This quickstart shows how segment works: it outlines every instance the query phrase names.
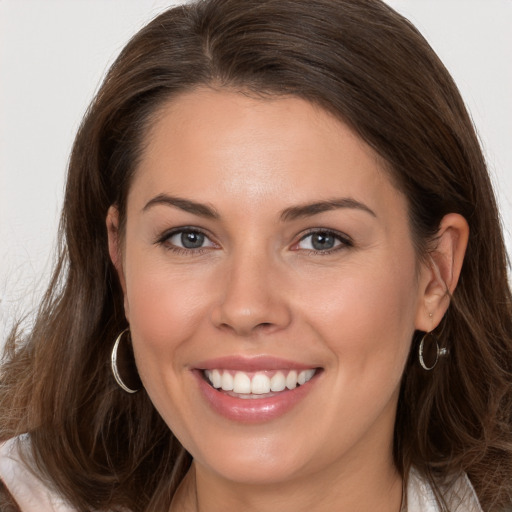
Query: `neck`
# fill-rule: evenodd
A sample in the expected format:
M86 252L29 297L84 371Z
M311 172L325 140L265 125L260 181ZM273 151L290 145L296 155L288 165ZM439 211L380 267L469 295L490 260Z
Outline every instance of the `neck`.
M376 463L369 466L351 467L350 471L335 466L330 473L324 471L320 474L309 474L301 478L273 484L249 484L227 481L194 462L176 494L170 512L228 512L242 510L249 512L270 512L276 510L283 512L328 512L335 510L342 512L362 512L378 510L382 512L399 512L402 504L402 479L390 460L385 466Z

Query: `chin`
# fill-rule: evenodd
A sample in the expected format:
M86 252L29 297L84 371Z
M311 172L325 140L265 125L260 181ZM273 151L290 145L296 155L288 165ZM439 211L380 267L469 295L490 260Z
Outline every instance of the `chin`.
M236 456L227 456L220 460L203 462L199 460L194 459L195 463L214 473L224 480L244 485L270 485L283 483L291 480L302 474L307 474L308 465L303 461L295 460L291 460L279 454L248 454L245 452L241 452Z

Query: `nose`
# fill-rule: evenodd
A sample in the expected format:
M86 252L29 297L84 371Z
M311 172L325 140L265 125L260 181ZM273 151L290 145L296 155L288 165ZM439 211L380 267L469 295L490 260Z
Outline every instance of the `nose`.
M214 306L212 313L212 320L216 327L233 332L238 335L247 337L259 333L272 333L286 328L290 323L292 318L289 300L289 293L285 285L283 272L276 261L272 261L272 257L268 255L256 254L245 251L241 254L233 255L227 265L227 271L223 276L222 283L219 283L219 293L217 302Z

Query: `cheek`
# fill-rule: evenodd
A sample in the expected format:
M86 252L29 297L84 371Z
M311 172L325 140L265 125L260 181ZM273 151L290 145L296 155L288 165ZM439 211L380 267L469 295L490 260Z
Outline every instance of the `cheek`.
M185 337L187 328L191 327L191 322L201 307L201 303L198 299L198 294L183 288L180 284L170 276L159 273L152 274L151 271L145 271L127 282L127 300L130 312L130 323L135 328L143 330L148 334L153 334L155 338L159 338L163 335L168 335L170 331Z
M153 334L152 339L158 339L172 332L181 333L186 337L186 330L191 327L192 319L196 318L199 312L203 308L205 293L205 270L199 267L191 268L169 263L170 257L163 248L156 249L153 244L144 245L140 240L142 236L138 234L136 225L133 229L135 235L129 232L127 238L125 265L126 295L126 301L132 327L142 330L148 335Z
M320 340L330 352L325 374L329 381L329 387L332 399L329 406L324 409L324 421L331 426L331 433L338 431L342 423L347 440L355 440L383 418L388 430L392 429L400 384L414 332L414 321L417 298L414 271L404 275L403 269L397 269L388 266L386 271L359 267L360 272L354 269L338 281L332 279L323 286L319 282L315 292L309 295L307 314L308 327L316 333L315 339ZM326 294L325 289L334 291Z
M154 389L172 386L172 381L177 373L171 370L183 367L184 362L180 356L182 347L190 340L197 325L197 318L205 316L204 292L199 285L199 279L191 279L180 269L172 269L158 258L150 257L142 250L132 250L126 262L126 302L137 364L142 379L149 392L148 386Z
M198 316L202 316L200 304L195 294L185 292L179 281L168 275L147 270L142 274L133 275L127 283L128 299L131 313L130 325L137 368L144 387L155 407L174 433L184 439L188 438L187 429L183 425L182 419L187 417L188 413L182 391L188 388L183 376L187 374L187 349L196 329Z
M419 296L414 267L405 265L399 268L395 265L365 266L360 265L337 278L332 276L324 283L318 282L313 291L309 292L307 314L311 325L328 345L334 356L333 360L352 374L363 374L385 372L399 376L402 372L414 332L414 324Z

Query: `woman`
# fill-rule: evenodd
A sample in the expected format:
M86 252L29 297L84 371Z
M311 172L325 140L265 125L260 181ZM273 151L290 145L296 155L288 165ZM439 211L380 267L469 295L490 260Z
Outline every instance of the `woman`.
M63 243L59 263L31 334L12 334L2 370L0 438L4 441L0 466L4 498L24 510L382 510L504 510L511 504L511 342L512 326L505 254L494 197L476 136L455 85L426 42L408 22L378 0L210 0L168 10L136 35L117 59L79 129L70 163L62 223Z

